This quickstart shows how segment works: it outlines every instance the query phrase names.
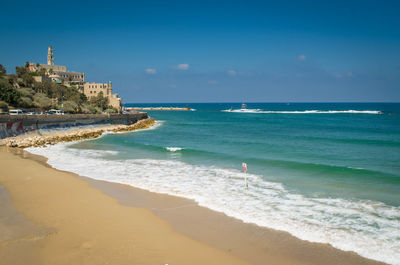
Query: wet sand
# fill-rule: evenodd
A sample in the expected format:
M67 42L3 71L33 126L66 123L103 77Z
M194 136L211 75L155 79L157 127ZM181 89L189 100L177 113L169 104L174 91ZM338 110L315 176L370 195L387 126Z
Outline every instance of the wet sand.
M125 185L94 180L78 176L72 173L56 170L45 164L45 158L29 154L19 149L0 147L0 154L0 249L0 264L241 264L384 264L363 258L354 253L341 251L326 244L312 243L300 240L287 233L259 227L252 224L246 224L238 220L197 205L194 201L167 195L153 193Z

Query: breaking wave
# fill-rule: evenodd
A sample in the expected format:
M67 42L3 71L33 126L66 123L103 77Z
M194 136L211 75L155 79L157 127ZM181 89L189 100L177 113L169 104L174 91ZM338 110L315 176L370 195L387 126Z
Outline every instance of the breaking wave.
M140 159L108 159L110 155L115 156L115 152L104 152L104 150L94 150L70 148L71 142L45 147L31 147L26 150L32 153L47 156L49 164L57 169L71 171L80 175L95 179L126 184L155 192L179 196L195 200L200 205L250 223L279 230L286 231L299 238L313 242L328 243L337 248L347 251L353 251L365 257L396 265L400 265L400 207L386 205L381 202L366 200L354 200L339 198L328 198L308 197L289 190L280 183L266 181L261 175L247 174L250 189L245 189L244 174L238 170L194 165L174 160Z
M167 149L169 151L174 152L179 151L184 149L185 148L175 147L165 147L165 149Z
M321 110L315 110L293 111L267 111L259 109L228 109L226 110L220 110L223 112L244 113L252 113L273 114L383 114L383 112L382 111L374 110L325 110L327 111Z

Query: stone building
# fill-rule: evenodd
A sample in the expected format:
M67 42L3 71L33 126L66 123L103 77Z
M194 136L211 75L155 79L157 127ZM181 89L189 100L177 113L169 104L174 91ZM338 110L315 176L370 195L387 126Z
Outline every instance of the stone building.
M120 112L122 109L122 99L118 97L118 94L112 94L112 83L103 83L85 82L85 73L73 72L67 71L67 66L58 65L54 65L54 55L53 50L51 45L48 48L47 60L47 64L29 63L29 69L32 73L38 70L45 69L47 76L44 77L40 76L35 76L35 81L40 82L47 80L58 82L68 86L72 84L77 84L80 91L84 93L88 99L96 96L101 92L103 92L103 96L108 98L109 102L109 105L115 108Z
M120 112L122 107L122 102L121 98L118 97L118 94L112 94L112 84L111 82L107 83L103 83L85 82L84 85L83 93L85 94L88 99L95 97L101 92L103 92L103 96L108 98L109 102L109 105L115 108Z
M67 85L75 84L81 89L83 89L83 85L85 81L85 73L67 71L67 67L62 65L54 65L54 56L52 46L48 46L47 64L29 63L28 69L32 72L34 72L41 69L45 69L47 74L51 80L60 83Z

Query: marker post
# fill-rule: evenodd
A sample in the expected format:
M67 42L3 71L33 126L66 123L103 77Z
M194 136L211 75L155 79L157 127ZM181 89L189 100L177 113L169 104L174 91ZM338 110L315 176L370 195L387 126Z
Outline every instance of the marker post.
M245 185L246 189L248 189L247 174L247 164L243 162L242 165L243 170L245 174Z

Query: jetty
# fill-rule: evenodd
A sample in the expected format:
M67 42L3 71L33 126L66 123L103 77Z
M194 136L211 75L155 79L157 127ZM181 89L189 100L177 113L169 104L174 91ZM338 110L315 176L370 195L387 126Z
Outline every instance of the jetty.
M76 114L54 115L0 115L0 139L17 136L18 135L34 131L46 129L69 128L90 125L131 125L136 123L141 120L147 119L148 117L147 113L143 112L133 112L135 113L123 114Z
M16 147L21 148L51 145L61 142L68 142L80 140L96 138L107 132L129 132L137 130L149 128L155 124L155 120L148 118L142 119L132 124L98 124L86 128L76 127L69 128L65 130L36 130L12 137L8 137L0 140L0 145L4 145L10 147Z

